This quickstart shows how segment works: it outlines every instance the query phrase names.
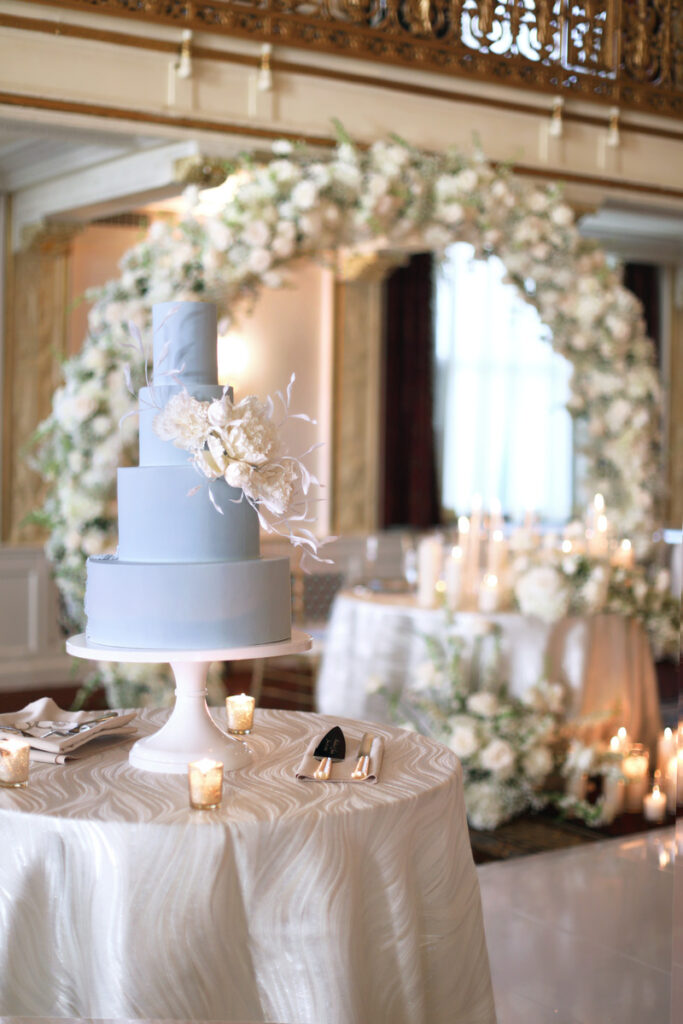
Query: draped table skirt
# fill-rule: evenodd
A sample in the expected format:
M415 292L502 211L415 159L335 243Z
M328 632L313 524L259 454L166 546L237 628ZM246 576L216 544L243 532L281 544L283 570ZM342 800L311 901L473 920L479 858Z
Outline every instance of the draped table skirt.
M257 711L250 766L226 776L222 806L213 812L190 811L185 777L144 773L128 766L128 743L65 765L33 764L28 789L0 791L0 1015L200 1019L318 1024L493 1024L495 1018L477 878L469 845L460 765L447 748L424 737L388 726L372 727L386 742L379 783L334 784L297 781L294 773L310 740L340 723L352 750L364 729L362 723L294 712ZM138 720L141 734L159 727L168 711L141 711ZM211 712L224 728L224 711Z
M543 678L565 683L569 697L569 716L613 715L618 725L624 725L631 736L655 749L661 723L655 668L647 636L637 621L612 614L567 618L553 624L512 612L491 613L457 612L452 627L470 647L485 623L495 624L500 630L501 675L513 695L522 697L527 689ZM417 607L414 596L343 592L336 597L326 632L323 655L316 687L316 705L318 712L387 721L387 701L372 693L379 684L396 695L414 678L420 665L429 659L424 636L442 636L448 626L444 611Z

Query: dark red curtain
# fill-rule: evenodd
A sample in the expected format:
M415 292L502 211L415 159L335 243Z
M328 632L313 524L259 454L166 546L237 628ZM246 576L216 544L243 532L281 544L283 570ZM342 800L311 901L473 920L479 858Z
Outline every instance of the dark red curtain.
M624 267L623 280L624 284L643 304L645 322L648 335L653 341L659 363L660 351L660 306L659 283L659 268L652 264L626 263Z
M408 265L396 269L385 282L384 387L384 470L383 505L380 518L382 527L407 526L426 528L439 523L439 503L437 494L433 420L433 260L431 253L413 255Z

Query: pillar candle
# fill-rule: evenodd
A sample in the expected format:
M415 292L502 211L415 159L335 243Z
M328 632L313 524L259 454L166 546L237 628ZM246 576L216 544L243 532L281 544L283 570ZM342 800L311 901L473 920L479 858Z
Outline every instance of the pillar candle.
M655 784L652 791L645 795L643 803L643 813L646 820L653 822L662 822L666 816L667 800L665 794L660 790L659 786Z
M619 567L627 569L633 568L634 564L634 553L630 539L623 539L612 556L612 563L615 567Z
M473 596L477 593L479 583L480 565L480 552L482 521L482 497L476 494L472 500L472 512L470 520L470 527L468 553L469 564L468 569L468 578Z
M479 611L487 613L495 612L498 608L499 594L498 579L495 574L486 573L479 591Z
M622 762L622 771L626 781L626 790L625 799L627 811L634 813L642 811L644 798L647 792L648 784L649 754L646 747L641 744L634 744Z
M442 544L436 537L426 537L421 540L418 547L418 576L417 601L419 606L427 608L434 607L436 602L436 585L441 575L442 561Z
M458 546L454 546L451 551L446 561L445 572L446 595L447 605L451 611L455 611L459 608L462 590L463 556L462 549Z
M657 761L657 768L664 776L668 769L671 759L676 753L676 741L671 728L667 727L658 738Z
M487 569L490 574L497 575L500 580L505 567L504 564L506 556L506 545L502 530L495 530L489 539L487 561Z
M664 785L667 798L667 808L670 814L676 814L677 796L677 784L678 762L678 758L675 754L669 761L664 776Z

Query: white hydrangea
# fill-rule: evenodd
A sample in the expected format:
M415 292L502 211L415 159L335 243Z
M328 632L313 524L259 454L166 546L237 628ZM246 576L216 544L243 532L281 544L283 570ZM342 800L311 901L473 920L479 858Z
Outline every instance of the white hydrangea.
M538 618L549 623L555 622L564 617L568 611L570 599L570 592L561 574L551 565L538 565L531 568L515 582L515 595L522 614Z
M472 756L479 748L479 742L475 723L467 721L464 716L460 716L451 726L451 731L447 741L449 747L458 758L462 759L466 759Z

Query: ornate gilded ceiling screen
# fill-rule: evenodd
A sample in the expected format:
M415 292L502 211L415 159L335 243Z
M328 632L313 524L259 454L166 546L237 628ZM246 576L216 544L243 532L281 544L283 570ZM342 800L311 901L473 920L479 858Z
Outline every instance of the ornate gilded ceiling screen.
M148 20L290 46L321 50L347 56L549 91L672 116L683 114L683 3L679 0L436 0L218 0L212 3L158 0L46 0L54 5Z

